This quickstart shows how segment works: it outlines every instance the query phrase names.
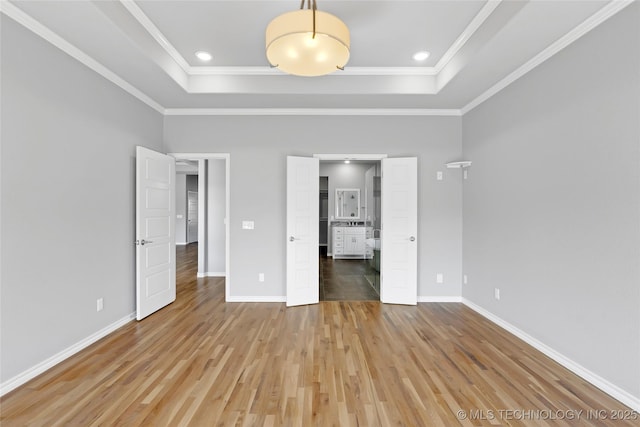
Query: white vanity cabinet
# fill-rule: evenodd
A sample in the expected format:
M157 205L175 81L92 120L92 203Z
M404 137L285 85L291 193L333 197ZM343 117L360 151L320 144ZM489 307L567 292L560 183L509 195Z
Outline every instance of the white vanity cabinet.
M365 243L367 235L367 233L371 233L371 227L357 226L334 226L332 234L332 252L334 258L352 258L356 257L365 258L369 258L374 254L367 247Z

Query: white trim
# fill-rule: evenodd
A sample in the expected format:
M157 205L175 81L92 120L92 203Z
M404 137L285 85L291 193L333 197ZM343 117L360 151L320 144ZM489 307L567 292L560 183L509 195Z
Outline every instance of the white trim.
M127 92L158 112L164 115L165 109L161 105L103 65L73 45L9 2L2 0L0 3L0 11L56 47Z
M418 302L425 302L446 303L458 303L462 302L462 296L418 296L417 299Z
M167 53L182 69L186 74L191 67L188 63L168 40L146 15L137 5L133 0L120 0L121 3L128 11L145 29Z
M335 115L344 116L462 116L462 111L458 109L419 109L405 108L399 109L379 108L169 108L164 110L165 116L225 116L229 115L238 116L272 116L276 115L287 116L331 116Z
M317 158L322 161L339 161L348 159L351 160L374 161L378 161L388 157L388 154L335 154L327 153L325 154L313 154L312 158Z
M629 5L635 0L614 0L602 8L566 34L511 73L462 108L460 112L464 115L496 94L526 74L599 25Z
M197 277L199 278L210 277L226 277L226 273L224 272L207 272L203 273L197 273Z
M225 301L226 302L275 302L282 303L286 302L286 296L233 296L227 295Z
M589 370L572 360L530 335L483 308L465 298L462 298L462 303L484 317L527 343L569 370L624 404L637 411L640 411L640 398L633 395L607 380Z
M290 76L278 69L267 66L191 66L186 70L189 76L197 75L200 76L224 76L228 75L239 76L268 76L273 75ZM346 66L344 70L333 72L332 76L433 76L437 75L437 70L433 67L352 67Z
M267 65L263 66L191 66L148 17L132 0L119 0L129 12L166 52L185 72L189 76L222 76L227 75L244 76L287 75L276 68ZM435 67L347 67L343 70L334 75L356 76L435 76L446 66L500 4L502 0L489 0L481 9L439 60Z
M455 56L471 37L494 11L503 0L488 0L487 2L455 41L440 59L434 68L436 75L441 72L444 68Z
M186 242L176 242L176 245L181 246L187 245L190 243Z
M78 342L49 358L6 381L0 385L0 396L1 396L13 390L23 384L39 375L94 343L135 319L137 313L133 312Z
M231 203L230 205L231 182L230 177L231 175L230 168L231 170L230 153L167 153L171 156L178 160L196 160L217 159L221 159L225 160L225 206L226 204L225 214L225 296L230 295L231 277L231 261L230 242L231 238L230 233L230 225L231 221L230 210Z

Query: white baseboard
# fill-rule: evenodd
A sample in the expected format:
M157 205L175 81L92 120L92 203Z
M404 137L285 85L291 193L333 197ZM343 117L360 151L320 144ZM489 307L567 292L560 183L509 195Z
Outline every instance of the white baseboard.
M102 338L108 335L132 320L134 320L136 316L135 312L126 316L89 336L77 343L36 365L8 380L0 384L0 396L4 395L30 380L43 373L54 366L70 357Z
M226 302L286 302L286 296L226 296Z
M451 302L455 302L459 303L463 301L461 296L418 296L417 299L418 302L436 302L440 303Z
M635 396L587 369L528 334L474 303L462 297L463 304L476 312L524 341L574 373L619 401L636 411L640 411L640 398Z
M176 245L182 246L183 245L188 245L188 243L186 242L176 242Z
M210 277L226 277L226 273L224 272L207 272L203 273L197 273L197 277L199 278Z

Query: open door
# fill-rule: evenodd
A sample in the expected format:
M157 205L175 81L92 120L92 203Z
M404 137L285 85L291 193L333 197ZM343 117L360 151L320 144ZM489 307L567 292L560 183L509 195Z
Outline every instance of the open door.
M381 278L381 301L384 303L417 305L417 158L384 158L382 162L382 195Z
M175 161L172 157L138 146L136 152L136 319L140 320L174 301L176 297L175 248Z
M287 274L286 284L287 288L286 305L293 306L319 303L319 231L318 227L319 215L319 159L287 156L287 236Z

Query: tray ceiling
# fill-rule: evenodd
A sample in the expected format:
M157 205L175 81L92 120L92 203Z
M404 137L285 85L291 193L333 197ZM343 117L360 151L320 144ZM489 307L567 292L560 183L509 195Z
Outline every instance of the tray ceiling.
M135 1L35 1L11 1L1 2L2 12L40 35L165 114L303 114L310 112L332 114L460 114L476 105L566 46L626 6L630 1L583 0L515 1L388 0L318 0L318 9L334 14L346 23L351 33L351 57L345 69L323 77L299 77L286 75L269 67L265 54L265 29L270 20L283 13L299 8L300 2L279 0ZM206 64L195 58L195 51L209 51L214 58ZM420 50L430 51L429 59L420 63L413 60L411 55Z

